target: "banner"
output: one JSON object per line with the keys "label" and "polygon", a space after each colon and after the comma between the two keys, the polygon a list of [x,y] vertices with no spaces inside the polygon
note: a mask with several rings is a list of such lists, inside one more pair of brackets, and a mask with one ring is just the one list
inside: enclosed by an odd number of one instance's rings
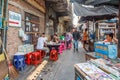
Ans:
{"label": "banner", "polygon": [[9,11],[9,26],[20,27],[21,27],[21,14],[11,11]]}

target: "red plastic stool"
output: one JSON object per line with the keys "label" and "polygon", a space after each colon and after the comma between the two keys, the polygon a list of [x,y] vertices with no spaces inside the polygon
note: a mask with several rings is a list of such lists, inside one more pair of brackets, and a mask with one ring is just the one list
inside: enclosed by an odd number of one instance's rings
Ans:
{"label": "red plastic stool", "polygon": [[66,48],[65,43],[61,43],[62,49],[62,50],[66,50]]}
{"label": "red plastic stool", "polygon": [[25,63],[29,65],[31,64],[31,63],[32,51],[31,53],[27,53],[25,56]]}
{"label": "red plastic stool", "polygon": [[37,52],[33,52],[32,54],[31,63],[32,64],[36,66],[37,65],[42,62],[42,58],[41,53]]}
{"label": "red plastic stool", "polygon": [[46,54],[47,53],[43,50],[38,50],[36,51],[40,53],[42,58],[44,58]]}
{"label": "red plastic stool", "polygon": [[51,49],[50,56],[50,60],[56,61],[57,59],[58,61],[58,54],[57,50],[53,49],[52,51]]}
{"label": "red plastic stool", "polygon": [[68,49],[71,49],[72,47],[72,43],[70,43],[68,47]]}

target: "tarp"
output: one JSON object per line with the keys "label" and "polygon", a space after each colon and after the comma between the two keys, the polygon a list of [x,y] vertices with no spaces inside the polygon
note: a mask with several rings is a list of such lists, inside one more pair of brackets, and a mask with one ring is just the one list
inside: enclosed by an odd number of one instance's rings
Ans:
{"label": "tarp", "polygon": [[87,0],[85,3],[85,4],[90,5],[98,5],[102,4],[113,5],[119,5],[119,0],[92,0],[92,2],[89,1],[91,0]]}
{"label": "tarp", "polygon": [[70,0],[70,2],[73,2],[71,3],[76,2],[83,4],[84,4],[86,3],[84,2],[88,0]]}
{"label": "tarp", "polygon": [[104,15],[100,16],[92,16],[82,17],[77,21],[80,23],[88,21],[92,21],[105,20],[111,19],[117,16],[115,15]]}
{"label": "tarp", "polygon": [[95,8],[86,7],[78,3],[75,2],[73,3],[74,7],[74,11],[77,16],[85,16],[83,17],[88,16],[98,16],[110,14],[118,14],[119,10],[118,12],[118,9],[114,8],[116,7],[110,6],[106,6],[108,5],[104,6],[94,7]]}

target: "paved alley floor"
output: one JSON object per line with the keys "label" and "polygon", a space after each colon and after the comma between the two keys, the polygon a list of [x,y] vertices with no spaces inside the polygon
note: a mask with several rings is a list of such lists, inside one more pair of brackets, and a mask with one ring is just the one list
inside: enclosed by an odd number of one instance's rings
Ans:
{"label": "paved alley floor", "polygon": [[48,61],[48,63],[39,76],[38,76],[37,80],[74,80],[74,75],[75,77],[74,73],[75,75],[74,68],[74,64],[82,62],[85,62],[85,54],[84,56],[85,52],[83,49],[84,48],[79,48],[79,52],[73,52],[73,49],[69,50],[66,50],[62,53],[64,54],[59,55],[59,59],[55,62],[52,61]]}

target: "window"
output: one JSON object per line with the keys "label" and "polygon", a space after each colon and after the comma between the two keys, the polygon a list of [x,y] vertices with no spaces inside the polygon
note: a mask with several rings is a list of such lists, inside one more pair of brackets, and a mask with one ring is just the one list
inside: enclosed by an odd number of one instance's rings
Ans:
{"label": "window", "polygon": [[28,32],[39,32],[39,17],[36,16],[28,13],[26,11],[25,16],[25,31]]}
{"label": "window", "polygon": [[28,36],[28,41],[25,43],[29,43],[34,45],[34,47],[36,47],[37,41],[40,34],[39,31],[40,22],[39,17],[26,12],[25,13],[25,31],[29,37]]}

